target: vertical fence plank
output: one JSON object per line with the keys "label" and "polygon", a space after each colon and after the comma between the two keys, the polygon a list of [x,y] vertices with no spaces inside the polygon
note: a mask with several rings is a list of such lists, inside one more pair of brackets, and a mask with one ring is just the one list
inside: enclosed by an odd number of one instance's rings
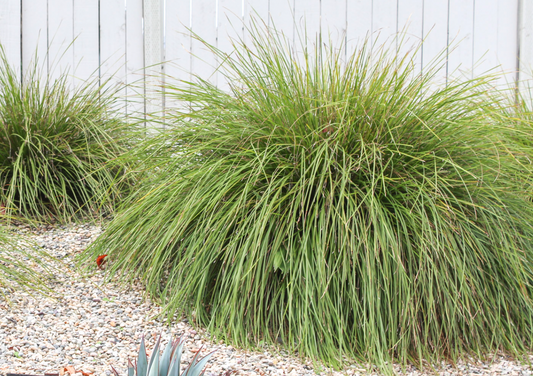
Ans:
{"label": "vertical fence plank", "polygon": [[293,53],[295,44],[297,38],[296,33],[295,8],[295,0],[269,0],[269,12],[268,25],[273,28],[285,39],[283,42],[287,42],[291,50],[290,53]]}
{"label": "vertical fence plank", "polygon": [[321,14],[321,40],[329,46],[337,48],[343,44],[343,50],[346,50],[347,24],[347,0],[330,0],[332,1],[322,3]]}
{"label": "vertical fence plank", "polygon": [[48,4],[47,0],[36,2],[32,0],[23,0],[22,21],[22,66],[25,73],[33,63],[37,64],[39,70],[43,78],[48,75],[48,57],[47,53],[48,49]]}
{"label": "vertical fence plank", "polygon": [[[229,0],[219,0],[218,6],[217,29],[217,48],[226,53],[231,53],[233,49],[233,43],[243,40],[244,36],[244,31],[243,4],[241,1]],[[217,86],[223,90],[229,91],[229,83],[223,72],[219,70],[216,78]],[[216,64],[218,65],[223,62],[217,59]]]}
{"label": "vertical fence plank", "polygon": [[422,69],[422,50],[421,43],[423,38],[424,20],[424,0],[414,0],[410,1],[398,2],[398,31],[397,48],[400,59],[409,53],[415,65],[415,72],[420,72]]}
{"label": "vertical fence plank", "polygon": [[475,1],[474,17],[474,32],[473,57],[474,63],[473,72],[474,76],[479,76],[491,72],[495,72],[494,68],[499,64],[495,54],[496,47],[491,50],[498,38],[498,0],[484,0],[483,2],[479,1]]}
{"label": "vertical fence plank", "polygon": [[270,11],[271,5],[271,0],[244,0],[243,17],[243,40],[248,48],[253,49],[253,41],[250,34],[250,28],[257,27],[259,31],[266,31],[267,27],[272,26]]}
{"label": "vertical fence plank", "polygon": [[[516,85],[518,63],[518,31],[518,0],[498,0],[498,24],[497,46],[493,53],[496,57],[497,61],[501,66],[501,71],[505,74],[500,80],[501,84],[513,87]],[[531,18],[529,22],[533,21]]]}
{"label": "vertical fence plank", "polygon": [[167,63],[165,66],[165,72],[168,78],[173,85],[178,85],[181,80],[187,81],[191,80],[190,70],[192,57],[190,53],[191,45],[191,36],[189,30],[191,26],[191,1],[169,1],[167,2],[165,15],[166,19],[165,23],[166,27],[165,35],[166,41],[165,59]]}
{"label": "vertical fence plank", "polygon": [[74,36],[73,49],[73,62],[74,66],[73,73],[75,85],[90,79],[94,79],[98,77],[99,56],[98,43],[98,0],[74,0],[73,5],[73,32]]}
{"label": "vertical fence plank", "polygon": [[277,29],[278,32],[282,32],[289,41],[294,45],[295,39],[295,26],[294,9],[295,5],[294,0],[270,0],[269,18],[270,16],[269,24]]}
{"label": "vertical fence plank", "polygon": [[270,0],[244,0],[243,7],[243,41],[247,48],[254,50],[254,42],[250,34],[251,28],[256,27],[261,32],[265,31],[271,25],[270,14]]}
{"label": "vertical fence plank", "polygon": [[57,78],[64,73],[73,74],[73,53],[72,44],[74,39],[73,30],[73,8],[72,0],[48,0],[48,29],[49,37],[48,41],[49,63],[50,76],[52,80]]}
{"label": "vertical fence plank", "polygon": [[380,45],[391,40],[391,36],[395,37],[398,30],[398,0],[372,0],[372,42]]}
{"label": "vertical fence plank", "polygon": [[321,0],[295,0],[294,10],[296,39],[295,38],[296,46],[306,46],[309,51],[313,51],[315,44],[319,42],[321,27]]}
{"label": "vertical fence plank", "polygon": [[[100,74],[102,84],[111,78],[110,84],[124,85],[126,80],[125,55],[126,51],[125,34],[126,25],[125,24],[125,7],[124,0],[100,0],[100,14],[99,18],[100,24]],[[125,88],[123,87],[118,90],[117,94],[125,98]],[[126,102],[122,102],[124,112]]]}
{"label": "vertical fence plank", "polygon": [[231,0],[219,0],[218,5],[218,12],[216,25],[217,27],[217,47],[225,52],[229,52],[233,49],[232,45],[232,41],[235,40],[243,39],[244,35],[244,13],[243,4],[241,1]]}
{"label": "vertical fence plank", "polygon": [[20,1],[9,1],[1,6],[0,7],[0,43],[4,50],[7,59],[13,69],[20,75],[21,59],[21,14]]}
{"label": "vertical fence plank", "polygon": [[161,90],[161,85],[163,78],[163,29],[164,25],[163,14],[163,0],[144,0],[143,12],[144,16],[144,34],[145,90],[146,110],[148,114],[155,113],[160,113],[163,109],[163,101],[164,97]]}
{"label": "vertical fence plank", "polygon": [[248,34],[246,28],[250,26],[253,18],[263,28],[262,22],[263,23],[268,26],[269,24],[269,16],[270,0],[245,0],[244,3],[243,13],[244,25],[244,39],[245,43],[249,43]]}
{"label": "vertical fence plank", "polygon": [[371,38],[372,28],[372,2],[367,0],[347,0],[347,38],[346,36],[347,44],[347,48],[346,52],[348,57],[353,53],[355,48],[363,42],[366,38]]}
{"label": "vertical fence plank", "polygon": [[[180,78],[189,78],[191,73],[216,81],[214,73],[216,62],[210,52],[200,43],[192,40],[187,33],[189,26],[208,42],[224,50],[230,49],[228,34],[249,39],[243,26],[250,22],[254,10],[268,24],[272,23],[294,43],[298,39],[297,29],[303,33],[305,24],[309,39],[314,40],[314,33],[320,31],[324,40],[329,39],[328,33],[333,33],[333,44],[345,35],[347,55],[355,44],[371,32],[374,42],[380,33],[380,43],[394,35],[409,19],[410,23],[405,30],[414,40],[425,35],[421,61],[425,65],[445,47],[447,42],[454,44],[455,50],[448,54],[446,68],[451,76],[479,74],[492,70],[497,73],[501,70],[507,73],[506,79],[511,83],[516,77],[516,67],[520,66],[522,78],[531,73],[533,66],[533,28],[530,21],[533,17],[533,6],[529,0],[268,0],[144,0],[144,4],[153,4],[151,10],[145,7],[144,26],[148,34],[143,34],[143,0],[13,0],[0,7],[0,41],[6,50],[10,62],[17,70],[28,65],[37,50],[40,65],[46,70],[47,51],[50,65],[55,65],[54,78],[63,70],[68,70],[79,79],[85,79],[99,67],[103,79],[114,73],[114,79],[122,83],[130,83],[143,78],[139,72],[147,65],[157,63],[156,74],[164,67],[167,73]],[[143,37],[147,35],[160,35],[153,43]],[[140,91],[129,88],[120,93],[129,95]],[[163,65],[159,64],[164,58],[170,61]],[[163,22],[163,5],[167,12]],[[196,57],[191,57],[186,53],[190,50]],[[520,42],[520,61],[517,57]]]}
{"label": "vertical fence plank", "polygon": [[422,70],[426,72],[425,68],[432,65],[441,67],[436,70],[434,79],[436,83],[441,84],[446,83],[447,74],[446,67],[446,63],[448,39],[448,0],[436,0],[430,1],[426,0],[424,8],[424,42],[422,48]]}
{"label": "vertical fence plank", "polygon": [[[166,62],[165,67],[166,81],[168,85],[181,87],[185,85],[182,81],[190,82],[192,78],[191,75],[191,63],[192,59],[191,50],[191,45],[192,41],[190,32],[191,22],[191,8],[192,0],[184,1],[167,1],[165,14],[166,18],[166,29],[165,33],[166,43],[165,58]],[[183,109],[184,104],[174,99],[169,93],[165,93],[165,100],[166,110],[171,112],[175,109]]]}
{"label": "vertical fence plank", "polygon": [[473,58],[474,28],[474,0],[450,0],[449,5],[449,35],[448,39],[450,43],[450,48],[448,51],[448,58],[447,69],[449,78],[472,78]]}
{"label": "vertical fence plank", "polygon": [[310,58],[313,57],[317,44],[320,44],[320,27],[321,23],[320,4],[320,0],[295,0],[294,5],[294,36],[294,57],[300,66],[301,67],[305,67],[304,50],[306,50]]}
{"label": "vertical fence plank", "polygon": [[143,4],[142,0],[128,0],[126,6],[126,76],[125,81],[127,85],[125,89],[126,103],[126,115],[129,119],[132,116],[137,118],[143,116],[145,111],[144,90],[144,57],[143,34]]}
{"label": "vertical fence plank", "polygon": [[533,3],[529,0],[520,0],[519,39],[519,86],[521,94],[527,99],[531,99],[531,93],[533,73],[533,21]]}
{"label": "vertical fence plank", "polygon": [[[192,15],[192,30],[207,43],[211,45],[216,45],[217,34],[216,25],[216,15],[217,9],[216,4],[216,0],[202,0],[193,2]],[[191,46],[193,57],[191,65],[191,71],[193,75],[197,75],[203,79],[207,80],[216,85],[215,68],[215,60],[213,55],[203,43],[193,38]]]}
{"label": "vertical fence plank", "polygon": [[254,39],[252,37],[251,33],[255,28],[260,33],[270,32],[269,27],[272,27],[272,22],[270,12],[271,5],[271,0],[244,0],[243,5],[243,41],[247,48],[252,51],[256,51],[256,47]]}

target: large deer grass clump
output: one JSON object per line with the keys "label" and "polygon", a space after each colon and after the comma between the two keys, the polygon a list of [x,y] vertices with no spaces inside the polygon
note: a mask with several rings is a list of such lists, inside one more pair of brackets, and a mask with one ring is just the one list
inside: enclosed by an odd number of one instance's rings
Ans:
{"label": "large deer grass clump", "polygon": [[98,80],[86,82],[73,89],[73,78],[64,72],[55,80],[43,74],[36,60],[26,69],[22,81],[17,75],[0,45],[0,208],[7,213],[32,219],[68,221],[81,214],[85,216],[110,212],[122,194],[120,186],[116,184],[125,167],[113,161],[126,150],[125,123],[116,115],[117,99],[108,80],[100,86]]}
{"label": "large deer grass clump", "polygon": [[435,70],[425,67],[425,74],[417,74],[410,56],[396,56],[389,50],[365,44],[345,61],[343,52],[325,48],[295,53],[274,29],[264,33],[254,29],[251,44],[237,43],[231,56],[214,48],[230,85],[226,92],[203,80],[181,86],[166,85],[166,94],[191,107],[165,117],[172,126],[144,149],[156,150],[147,163],[161,172],[129,199],[92,248],[93,256],[106,253],[112,261],[110,272],[122,270],[127,278],[141,277],[150,293],[163,299],[167,313],[184,312],[221,337],[241,345],[278,341],[302,355],[318,357],[337,365],[345,356],[366,359],[383,367],[390,359],[405,362],[459,357],[467,353],[501,349],[522,352],[533,344],[533,308],[531,300],[533,273],[531,210],[515,180],[513,159],[503,144],[492,102],[484,94],[486,78],[439,87],[430,84]]}

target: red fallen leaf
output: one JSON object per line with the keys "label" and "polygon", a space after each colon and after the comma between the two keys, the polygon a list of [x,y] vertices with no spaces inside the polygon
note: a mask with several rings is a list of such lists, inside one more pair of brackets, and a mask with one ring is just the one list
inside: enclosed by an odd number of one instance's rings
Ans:
{"label": "red fallen leaf", "polygon": [[106,259],[107,254],[105,254],[97,257],[96,262],[99,269],[103,269],[103,267],[102,265],[106,262],[105,257]]}
{"label": "red fallen leaf", "polygon": [[82,370],[81,372],[83,376],[88,376],[92,375],[92,372],[86,372]]}
{"label": "red fallen leaf", "polygon": [[65,368],[64,366],[64,370],[67,374],[68,373],[72,376],[74,376],[76,373],[76,371],[74,367],[72,366],[66,366]]}
{"label": "red fallen leaf", "polygon": [[325,127],[322,131],[322,133],[331,133],[335,130],[334,129],[332,126],[329,126]]}

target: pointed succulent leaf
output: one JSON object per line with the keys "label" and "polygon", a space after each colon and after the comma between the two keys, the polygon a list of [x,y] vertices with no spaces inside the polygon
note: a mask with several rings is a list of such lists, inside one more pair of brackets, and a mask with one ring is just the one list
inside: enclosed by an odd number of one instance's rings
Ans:
{"label": "pointed succulent leaf", "polygon": [[191,364],[187,369],[182,376],[200,376],[203,370],[209,359],[210,359],[214,352],[212,352],[208,354],[202,358],[198,360],[200,350],[199,350],[192,359]]}
{"label": "pointed succulent leaf", "polygon": [[[157,363],[157,368],[159,371],[159,348],[161,337],[162,336],[159,336],[154,347],[148,364],[147,375],[151,375],[151,370],[154,365],[154,363]],[[146,376],[144,375],[137,375],[140,376]],[[155,375],[158,376],[158,374]]]}
{"label": "pointed succulent leaf", "polygon": [[133,364],[129,358],[128,361],[128,368],[127,366],[128,372],[128,376],[135,376],[135,368]]}
{"label": "pointed succulent leaf", "polygon": [[147,359],[145,343],[144,338],[144,334],[142,337],[139,353],[138,355],[137,368],[137,376],[145,376],[147,375],[148,363],[148,359]]}
{"label": "pointed succulent leaf", "polygon": [[167,345],[161,357],[159,367],[159,371],[161,376],[166,376],[169,370],[171,354],[172,349],[173,345],[172,340],[170,340]]}
{"label": "pointed succulent leaf", "polygon": [[168,371],[167,376],[179,376],[179,370],[180,366],[178,362],[174,361],[171,361],[170,366]]}
{"label": "pointed succulent leaf", "polygon": [[180,340],[176,342],[172,356],[170,367],[168,374],[168,376],[179,376],[180,372],[181,364],[181,358],[184,344],[183,343],[180,337]]}
{"label": "pointed succulent leaf", "polygon": [[154,352],[152,355],[151,359],[153,359],[153,363],[152,361],[148,372],[148,376],[159,376],[159,351],[156,352],[154,348]]}
{"label": "pointed succulent leaf", "polygon": [[190,364],[188,368],[187,367],[181,376],[185,376],[189,375],[191,369],[196,362],[199,355],[200,350],[201,352],[201,347],[195,354],[192,359]]}

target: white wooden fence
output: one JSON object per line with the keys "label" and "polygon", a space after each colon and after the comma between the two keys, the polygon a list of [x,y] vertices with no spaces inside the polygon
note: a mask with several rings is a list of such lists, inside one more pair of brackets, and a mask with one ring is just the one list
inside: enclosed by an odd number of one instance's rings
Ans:
{"label": "white wooden fence", "polygon": [[[216,82],[219,78],[213,68],[215,61],[202,45],[187,34],[189,28],[209,42],[226,51],[230,47],[229,36],[247,38],[245,26],[254,13],[285,33],[288,38],[296,41],[298,30],[306,26],[308,35],[312,37],[319,32],[335,41],[345,37],[348,53],[365,37],[382,40],[404,29],[412,42],[425,40],[416,58],[421,69],[451,43],[456,45],[455,51],[445,53],[446,64],[441,73],[442,78],[458,73],[470,77],[494,69],[506,72],[505,80],[513,84],[519,79],[529,78],[533,70],[533,0],[0,0],[0,40],[12,65],[23,75],[31,60],[37,56],[45,71],[53,77],[61,70],[68,69],[74,82],[98,75],[103,78],[111,74],[119,81],[127,84],[138,82],[137,89],[125,88],[123,93],[129,104],[129,111],[158,109],[164,102],[164,98],[154,96],[150,89],[162,72],[180,79],[189,79],[192,74],[199,74]],[[145,103],[133,94],[144,94],[154,99]]]}

